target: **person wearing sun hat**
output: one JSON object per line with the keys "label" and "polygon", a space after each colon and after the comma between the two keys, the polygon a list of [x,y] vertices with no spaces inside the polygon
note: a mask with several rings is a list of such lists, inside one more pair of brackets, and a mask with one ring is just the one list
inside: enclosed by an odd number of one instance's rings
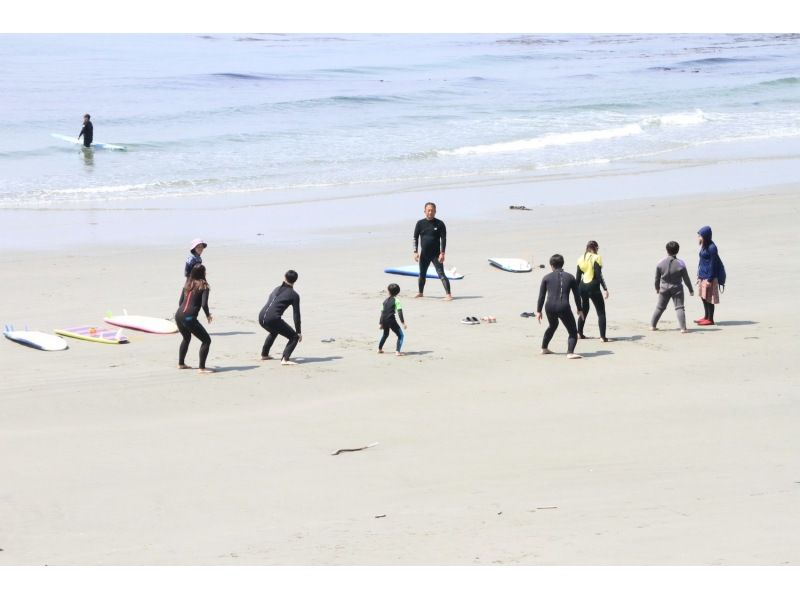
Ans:
{"label": "person wearing sun hat", "polygon": [[204,250],[207,246],[207,243],[201,239],[196,238],[191,241],[190,248],[190,254],[187,258],[185,263],[184,274],[185,278],[188,278],[194,266],[202,263],[202,258],[201,256]]}

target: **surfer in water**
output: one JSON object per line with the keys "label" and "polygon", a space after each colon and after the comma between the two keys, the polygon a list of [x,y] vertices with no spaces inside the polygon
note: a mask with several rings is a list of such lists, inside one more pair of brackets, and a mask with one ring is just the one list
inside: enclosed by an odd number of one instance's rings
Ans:
{"label": "surfer in water", "polygon": [[83,125],[78,137],[79,141],[82,136],[83,138],[83,143],[84,147],[88,148],[91,146],[93,139],[93,125],[89,118],[91,118],[89,114],[85,114],[83,117]]}
{"label": "surfer in water", "polygon": [[[286,337],[289,341],[284,349],[280,365],[296,365],[296,362],[290,360],[291,355],[298,343],[302,341],[300,306],[300,297],[293,287],[298,278],[298,274],[293,270],[289,270],[285,273],[284,282],[273,290],[269,297],[267,302],[259,314],[259,323],[269,333],[262,348],[261,355],[262,360],[274,359],[268,354],[278,335]],[[282,315],[289,306],[292,306],[295,328],[294,329],[282,319]]]}
{"label": "surfer in water", "polygon": [[413,256],[420,266],[417,298],[423,297],[424,289],[428,267],[432,263],[444,287],[446,295],[443,299],[448,301],[453,299],[449,281],[444,271],[444,267],[446,243],[446,228],[444,222],[436,218],[436,204],[429,202],[424,205],[425,218],[419,220],[416,224],[413,235],[414,251]]}
{"label": "surfer in water", "polygon": [[213,319],[208,307],[209,287],[206,278],[206,268],[201,263],[193,267],[184,285],[179,307],[175,315],[175,321],[183,338],[179,350],[179,369],[192,369],[184,363],[192,335],[196,336],[201,342],[199,354],[199,372],[204,373],[214,373],[213,369],[206,368],[206,359],[210,350],[211,339],[208,333],[198,319],[200,310],[204,311],[209,325]]}

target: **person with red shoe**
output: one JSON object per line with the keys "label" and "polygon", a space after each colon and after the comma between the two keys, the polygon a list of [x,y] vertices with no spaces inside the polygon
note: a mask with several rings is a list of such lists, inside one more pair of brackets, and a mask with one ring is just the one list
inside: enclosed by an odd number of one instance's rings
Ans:
{"label": "person with red shoe", "polygon": [[708,226],[703,226],[698,232],[699,256],[697,280],[698,293],[702,301],[704,309],[704,316],[694,322],[700,326],[715,325],[714,317],[715,305],[719,303],[720,290],[724,291],[724,287],[726,280],[726,274],[724,266],[719,254],[717,245],[712,241],[712,229]]}

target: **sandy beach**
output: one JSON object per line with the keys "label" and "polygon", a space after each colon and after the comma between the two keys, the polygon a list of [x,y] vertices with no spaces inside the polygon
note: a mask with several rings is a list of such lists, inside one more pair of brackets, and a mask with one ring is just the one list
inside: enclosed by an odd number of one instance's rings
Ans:
{"label": "sandy beach", "polygon": [[[201,234],[210,245],[203,256],[211,286],[211,376],[176,369],[179,338],[128,331],[130,345],[110,346],[71,340],[67,352],[39,352],[2,339],[0,352],[5,374],[0,412],[2,564],[430,564],[434,565],[797,564],[800,544],[797,330],[791,306],[798,284],[790,263],[800,187],[795,184],[694,195],[641,197],[560,207],[531,201],[532,211],[508,210],[526,195],[515,185],[470,190],[493,196],[492,215],[459,212],[459,189],[410,194],[384,208],[395,215],[373,225],[336,223],[288,246],[255,235],[269,208],[242,211],[242,239],[216,239],[210,218],[203,230],[176,231],[177,240],[107,243],[108,232],[55,251],[6,249],[0,258],[5,283],[0,312],[5,323],[44,331],[87,324],[99,325],[108,311],[170,318],[175,311],[188,240]],[[533,311],[543,270],[511,275],[488,266],[487,257],[510,256],[545,265],[551,253],[563,253],[570,273],[589,238],[599,241],[610,295],[607,305],[610,344],[600,343],[593,311],[577,350],[585,359],[566,360],[566,332],[557,331],[550,356],[538,355],[544,326],[518,314]],[[655,299],[652,274],[668,240],[676,240],[693,277],[697,266],[696,230],[710,224],[730,279],[716,313],[717,325],[679,334],[671,305],[655,333],[648,330]],[[383,274],[383,267],[411,263],[411,232],[426,200],[436,201],[448,229],[448,263],[466,275],[453,284],[454,302],[443,302],[440,281],[428,280],[425,299],[412,299],[417,280]],[[289,267],[299,271],[304,338],[295,353],[300,365],[290,368],[257,359],[265,335],[255,319],[267,296]],[[379,310],[389,282],[400,283],[408,326],[404,357],[376,354]],[[703,315],[699,298],[687,296],[687,321]],[[104,227],[103,215],[86,213],[85,231]],[[467,316],[496,316],[496,324],[462,325]],[[333,451],[376,443],[371,449],[332,456]],[[193,340],[187,363],[196,366],[198,342]],[[292,206],[298,219],[313,206]]]}

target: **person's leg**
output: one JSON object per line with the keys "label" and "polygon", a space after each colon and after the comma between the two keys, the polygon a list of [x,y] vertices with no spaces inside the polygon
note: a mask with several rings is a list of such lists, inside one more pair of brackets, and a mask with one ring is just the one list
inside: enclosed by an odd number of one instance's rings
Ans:
{"label": "person's leg", "polygon": [[711,322],[713,323],[714,321],[715,304],[711,302],[707,302],[708,308],[708,312],[707,319]]}
{"label": "person's leg", "polygon": [[184,323],[183,318],[176,315],[175,322],[182,337],[182,341],[179,348],[179,359],[178,368],[184,369],[188,369],[189,366],[186,366],[185,361],[191,339],[191,333]]}
{"label": "person's leg", "polygon": [[559,324],[559,319],[556,312],[545,309],[545,314],[548,321],[548,327],[544,333],[541,347],[542,349],[542,353],[550,353],[548,346]]}
{"label": "person's leg", "polygon": [[265,323],[261,323],[262,328],[264,328],[268,333],[262,348],[261,353],[261,359],[270,359],[269,354],[271,348],[277,337],[277,334]]}
{"label": "person's leg", "polygon": [[580,309],[583,313],[583,318],[579,318],[577,331],[580,338],[585,338],[584,333],[584,328],[590,309],[589,289],[582,283],[580,283],[579,288]]}
{"label": "person's leg", "polygon": [[600,335],[601,339],[606,340],[606,316],[604,298],[603,298],[601,289],[598,285],[593,291],[590,296],[591,300],[595,307],[596,312],[597,312]]}
{"label": "person's leg", "polygon": [[379,352],[383,352],[383,348],[385,343],[388,338],[390,332],[390,328],[388,326],[384,326],[382,330],[382,335],[379,342],[379,346],[378,350]]}
{"label": "person's leg", "polygon": [[404,337],[404,333],[402,329],[398,323],[395,320],[391,325],[391,330],[397,335],[396,352],[397,354],[401,354]]}
{"label": "person's leg", "polygon": [[575,354],[575,350],[578,338],[578,333],[575,319],[571,310],[567,309],[559,313],[559,317],[567,330],[568,334],[568,356]]}
{"label": "person's leg", "polygon": [[683,287],[681,287],[675,291],[672,297],[677,319],[682,332],[687,330],[685,313],[684,296]]}
{"label": "person's leg", "polygon": [[438,261],[438,256],[432,258],[432,262],[437,273],[442,283],[447,296],[451,295],[450,283],[444,271],[444,267],[442,263]]}
{"label": "person's leg", "polygon": [[197,319],[193,319],[189,325],[192,334],[198,338],[201,342],[201,347],[199,353],[199,367],[202,371],[206,369],[206,360],[209,352],[211,341],[210,336],[201,323]]}
{"label": "person's leg", "polygon": [[431,260],[424,253],[420,253],[419,260],[420,273],[418,280],[418,296],[422,296],[424,292],[424,287],[425,287],[427,271]]}
{"label": "person's leg", "polygon": [[288,362],[299,341],[299,336],[291,326],[284,321],[280,319],[274,322],[274,331],[288,339],[288,343],[284,349],[282,356],[282,362]]}
{"label": "person's leg", "polygon": [[665,310],[669,300],[669,294],[665,292],[659,292],[657,300],[657,304],[655,310],[651,319],[651,327],[654,331],[656,329],[659,320]]}

